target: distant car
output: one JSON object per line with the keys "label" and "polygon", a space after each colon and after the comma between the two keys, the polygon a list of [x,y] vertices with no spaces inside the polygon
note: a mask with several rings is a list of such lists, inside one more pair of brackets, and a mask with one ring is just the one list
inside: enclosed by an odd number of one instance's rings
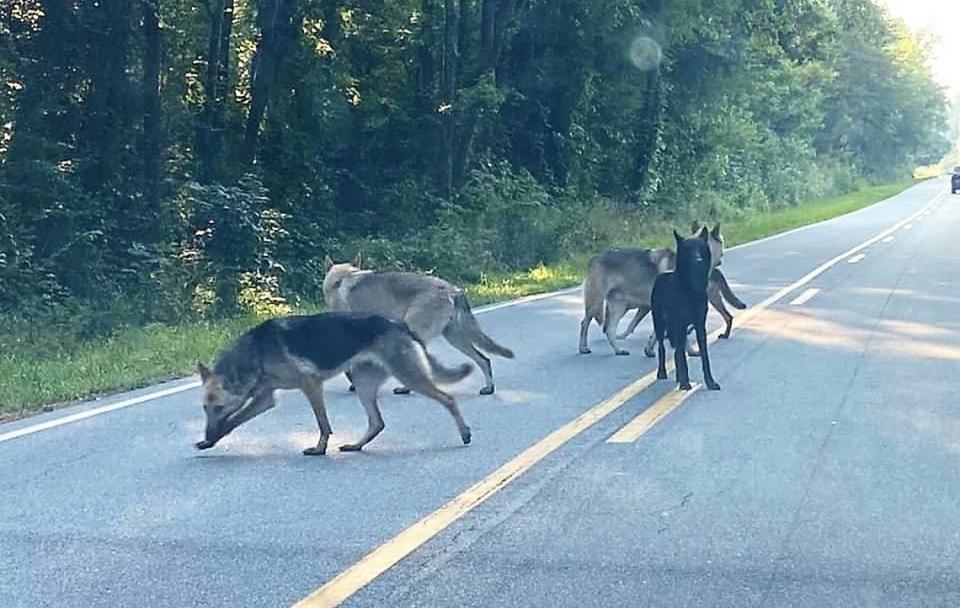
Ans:
{"label": "distant car", "polygon": [[956,194],[960,189],[960,165],[954,168],[951,178],[951,193]]}

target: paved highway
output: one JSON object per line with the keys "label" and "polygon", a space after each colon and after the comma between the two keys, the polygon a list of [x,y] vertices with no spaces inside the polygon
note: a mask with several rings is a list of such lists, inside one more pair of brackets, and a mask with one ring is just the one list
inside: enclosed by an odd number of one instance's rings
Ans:
{"label": "paved highway", "polygon": [[[932,180],[857,213],[728,251],[722,265],[735,290],[753,308],[739,312],[731,340],[714,342],[710,353],[721,392],[696,391],[680,402],[671,382],[651,382],[655,361],[641,355],[649,320],[628,340],[633,356],[614,357],[596,326],[591,329],[592,356],[576,355],[581,302],[578,290],[485,310],[479,319],[488,333],[517,353],[515,361],[494,360],[498,394],[481,398],[479,372],[453,388],[475,440],[463,447],[445,411],[419,396],[382,395],[386,431],[361,453],[308,459],[299,450],[315,441],[314,416],[300,393],[282,393],[279,407],[236,431],[211,451],[195,451],[204,423],[194,378],[0,425],[0,607],[239,606],[305,606],[614,606],[960,606],[960,409],[956,399],[960,364],[960,269],[954,241],[960,234],[960,197],[950,197],[945,180]],[[340,379],[326,388],[336,445],[357,438],[367,425],[361,407]],[[463,358],[439,342],[431,349],[448,362]],[[700,381],[699,362],[693,359],[690,378]]]}

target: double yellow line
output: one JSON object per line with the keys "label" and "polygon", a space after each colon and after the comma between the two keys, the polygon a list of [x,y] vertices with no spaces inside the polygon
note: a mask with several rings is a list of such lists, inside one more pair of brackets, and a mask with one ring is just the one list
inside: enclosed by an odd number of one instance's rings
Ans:
{"label": "double yellow line", "polygon": [[[633,382],[572,421],[557,429],[432,513],[423,518],[374,550],[296,604],[293,608],[323,608],[337,606],[424,544],[509,484],[559,448],[631,400],[656,381],[656,370]],[[922,209],[877,235],[822,264],[795,282],[783,288],[738,316],[739,328],[763,311],[800,287],[805,285],[838,263],[875,243],[910,223],[935,206],[945,194],[944,190]],[[630,431],[624,433],[621,438],[645,432],[681,403],[692,390],[668,400],[656,411],[640,422],[630,422]],[[715,342],[720,330],[708,336],[710,343]]]}

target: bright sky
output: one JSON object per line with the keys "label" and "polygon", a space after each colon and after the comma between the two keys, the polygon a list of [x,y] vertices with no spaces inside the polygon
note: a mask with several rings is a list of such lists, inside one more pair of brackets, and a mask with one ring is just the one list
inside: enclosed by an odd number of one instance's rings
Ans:
{"label": "bright sky", "polygon": [[874,0],[879,4],[887,6],[893,16],[903,19],[912,30],[926,29],[932,32],[937,39],[931,66],[935,75],[942,84],[948,87],[952,95],[960,95],[960,0]]}

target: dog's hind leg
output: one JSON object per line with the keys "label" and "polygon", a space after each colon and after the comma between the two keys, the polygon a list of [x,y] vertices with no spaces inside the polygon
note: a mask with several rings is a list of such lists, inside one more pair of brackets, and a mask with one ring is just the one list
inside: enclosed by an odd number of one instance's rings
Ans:
{"label": "dog's hind leg", "polygon": [[695,329],[699,348],[705,386],[710,390],[720,390],[720,386],[714,379],[712,375],[707,347],[706,329],[704,323],[697,323]]}
{"label": "dog's hind leg", "polygon": [[732,330],[732,326],[733,316],[726,307],[721,293],[719,289],[715,289],[711,283],[708,293],[708,299],[713,308],[722,316],[726,324],[724,332],[719,335],[719,339],[728,339]]}
{"label": "dog's hind leg", "polygon": [[407,357],[392,361],[389,371],[399,380],[416,392],[441,403],[449,412],[455,421],[462,440],[464,444],[469,444],[471,440],[471,432],[464,420],[454,398],[437,387],[434,383],[427,368],[427,356],[413,358]]}
{"label": "dog's hind leg", "polygon": [[361,363],[352,368],[358,397],[366,413],[368,421],[368,427],[363,437],[357,443],[341,445],[340,451],[359,451],[379,434],[385,427],[377,402],[377,394],[379,389],[389,376],[388,372],[377,365],[370,363]]}
{"label": "dog's hind leg", "polygon": [[625,339],[633,333],[639,324],[649,311],[649,309],[641,306],[629,324],[625,331],[617,335],[617,338],[621,340]]}
{"label": "dog's hind leg", "polygon": [[595,319],[592,315],[585,315],[580,324],[579,342],[578,351],[581,354],[591,354],[591,350],[587,345],[587,340],[590,323]]}
{"label": "dog's hind leg", "polygon": [[695,329],[693,325],[689,325],[686,331],[687,339],[687,355],[691,357],[699,357],[700,353],[697,346],[695,342],[690,341],[690,335],[694,333]]}
{"label": "dog's hind leg", "polygon": [[485,379],[485,386],[480,389],[480,395],[492,395],[495,391],[495,386],[493,378],[491,360],[478,350],[474,346],[470,338],[454,327],[448,326],[443,332],[443,336],[452,346],[475,362],[481,370]]}
{"label": "dog's hind leg", "polygon": [[616,331],[620,321],[628,309],[628,304],[624,295],[619,289],[614,289],[607,293],[603,329],[605,334],[616,355],[629,355],[629,351],[622,348],[616,343]]}
{"label": "dog's hind leg", "polygon": [[353,380],[350,371],[345,371],[344,374],[350,383],[348,389],[349,392],[355,392],[356,388],[353,382]]}
{"label": "dog's hind leg", "polygon": [[328,441],[332,431],[326,411],[325,406],[322,381],[314,378],[308,378],[302,382],[301,389],[310,403],[316,419],[320,436],[316,446],[307,448],[303,450],[303,455],[324,455],[326,451]]}

